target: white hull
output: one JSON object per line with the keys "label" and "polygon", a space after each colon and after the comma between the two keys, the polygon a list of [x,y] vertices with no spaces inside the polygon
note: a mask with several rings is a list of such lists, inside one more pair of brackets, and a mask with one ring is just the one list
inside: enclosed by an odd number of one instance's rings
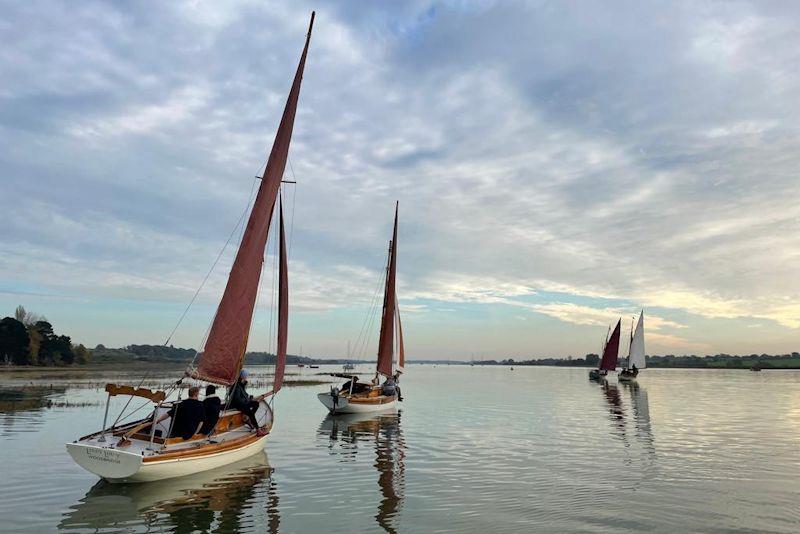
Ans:
{"label": "white hull", "polygon": [[67,443],[67,450],[78,465],[110,482],[117,483],[127,483],[148,482],[189,475],[223,466],[246,458],[263,451],[266,435],[240,448],[227,450],[198,457],[180,458],[149,462],[143,462],[144,455],[117,449],[104,448],[100,446],[81,443]]}
{"label": "white hull", "polygon": [[347,397],[339,396],[338,403],[334,404],[334,397],[329,393],[319,393],[318,398],[323,405],[328,409],[330,413],[341,414],[352,414],[380,412],[397,408],[397,398],[381,404],[375,403],[360,403],[350,402]]}
{"label": "white hull", "polygon": [[[256,437],[254,432],[245,427],[240,427],[214,435],[210,441],[206,439],[183,442],[165,449],[160,445],[137,439],[131,439],[129,446],[117,447],[119,437],[110,433],[103,437],[99,433],[65,445],[67,450],[77,464],[88,471],[110,482],[117,483],[127,483],[148,482],[189,475],[224,466],[244,459],[263,450],[267,435]],[[273,418],[271,409],[263,400],[255,416],[263,428],[271,428]],[[242,444],[238,446],[231,443],[224,449],[225,443],[235,441]],[[199,453],[205,446],[206,452]]]}

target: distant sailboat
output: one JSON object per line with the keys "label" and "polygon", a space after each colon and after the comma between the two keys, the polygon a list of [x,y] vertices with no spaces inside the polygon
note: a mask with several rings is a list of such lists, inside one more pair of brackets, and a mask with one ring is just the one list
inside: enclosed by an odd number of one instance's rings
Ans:
{"label": "distant sailboat", "polygon": [[[272,390],[257,398],[260,402],[256,417],[259,429],[251,429],[246,425],[244,415],[238,410],[223,410],[216,425],[205,435],[198,433],[186,439],[171,436],[173,417],[167,415],[172,409],[179,410],[178,402],[167,401],[170,391],[152,391],[146,388],[107,384],[108,400],[102,429],[66,445],[68,452],[81,467],[111,482],[137,482],[158,480],[191,474],[215,468],[246,458],[263,450],[265,440],[273,425],[273,407],[263,400],[281,390],[285,370],[288,326],[288,267],[282,205],[279,209],[279,261],[277,355]],[[184,377],[229,387],[237,381],[242,367],[256,301],[268,235],[287,160],[301,84],[314,18],[312,13],[306,40],[282,117],[227,284],[197,366],[191,364]],[[137,411],[124,414],[133,397],[146,398],[156,406],[145,419],[124,423],[125,419]],[[106,427],[111,396],[127,395],[131,398],[112,426]],[[183,389],[183,378],[176,382],[171,391]]]}
{"label": "distant sailboat", "polygon": [[404,346],[402,328],[396,290],[398,209],[396,204],[393,234],[389,249],[386,272],[386,279],[375,378],[369,383],[359,382],[356,375],[344,373],[333,373],[332,376],[349,379],[341,388],[334,387],[328,392],[318,394],[318,400],[332,413],[360,413],[381,411],[396,407],[400,395],[385,395],[382,386],[378,384],[380,375],[397,382],[404,369]]}
{"label": "distant sailboat", "polygon": [[619,374],[618,379],[622,381],[628,381],[633,380],[637,377],[640,370],[646,368],[646,363],[644,339],[644,331],[643,312],[642,310],[635,330],[631,336],[629,347],[629,354],[626,362],[626,366]]}
{"label": "distant sailboat", "polygon": [[606,339],[602,356],[597,369],[592,369],[589,374],[589,378],[593,380],[597,380],[607,375],[608,371],[612,371],[616,369],[618,358],[619,345],[621,325],[621,320],[619,320],[613,332],[610,337]]}

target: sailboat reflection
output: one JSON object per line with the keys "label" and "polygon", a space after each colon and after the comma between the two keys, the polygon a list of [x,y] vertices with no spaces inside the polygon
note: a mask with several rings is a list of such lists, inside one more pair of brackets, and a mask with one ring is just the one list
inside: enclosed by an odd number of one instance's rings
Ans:
{"label": "sailboat reflection", "polygon": [[655,446],[649,411],[649,403],[646,389],[634,381],[624,383],[624,387],[628,389],[630,393],[633,412],[634,425],[637,438],[649,452],[655,453]]}
{"label": "sailboat reflection", "polygon": [[69,530],[80,528],[99,530],[140,525],[176,533],[219,531],[226,532],[238,532],[249,526],[253,519],[252,509],[266,503],[267,525],[259,529],[277,533],[280,521],[278,509],[279,500],[266,454],[263,452],[227,466],[189,476],[142,484],[112,484],[101,480],[63,516],[59,530]]}
{"label": "sailboat reflection", "polygon": [[376,458],[373,465],[378,471],[378,482],[381,498],[375,518],[379,526],[385,531],[391,533],[397,532],[399,518],[405,495],[405,460],[406,448],[400,425],[400,413],[338,415],[334,416],[328,415],[319,427],[319,436],[329,438],[329,450],[334,454],[340,455],[345,462],[354,461],[359,451],[359,445],[373,441]]}
{"label": "sailboat reflection", "polygon": [[606,380],[602,380],[600,384],[602,388],[607,402],[609,406],[609,416],[611,421],[615,428],[616,432],[621,439],[626,440],[626,417],[618,385],[610,383]]}

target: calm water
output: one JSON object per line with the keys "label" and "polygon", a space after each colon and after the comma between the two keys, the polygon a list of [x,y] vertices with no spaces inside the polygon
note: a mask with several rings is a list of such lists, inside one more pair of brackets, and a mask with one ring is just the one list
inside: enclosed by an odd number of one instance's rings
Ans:
{"label": "calm water", "polygon": [[399,413],[370,418],[328,418],[314,395],[327,386],[294,387],[282,391],[277,402],[276,425],[263,454],[206,474],[144,485],[121,486],[104,484],[72,463],[62,444],[101,426],[104,394],[90,382],[78,385],[48,380],[45,389],[4,385],[0,405],[0,530],[10,532],[448,532],[557,532],[800,531],[800,372],[646,370],[635,387],[610,381],[605,385],[588,382],[585,369],[442,366],[411,366],[403,380],[405,400]]}

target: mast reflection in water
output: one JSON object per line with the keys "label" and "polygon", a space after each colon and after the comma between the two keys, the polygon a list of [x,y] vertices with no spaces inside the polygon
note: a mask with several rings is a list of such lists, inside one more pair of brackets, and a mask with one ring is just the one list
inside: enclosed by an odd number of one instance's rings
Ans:
{"label": "mast reflection in water", "polygon": [[328,447],[331,453],[340,456],[340,461],[347,462],[354,461],[358,453],[364,454],[360,446],[370,443],[374,444],[375,458],[374,466],[378,472],[378,484],[381,497],[375,518],[379,526],[385,531],[391,533],[396,533],[405,495],[405,460],[406,448],[401,429],[399,412],[395,413],[372,414],[328,415],[319,427],[319,436],[329,438]]}
{"label": "mast reflection in water", "polygon": [[273,533],[278,532],[280,517],[278,510],[279,499],[266,454],[261,453],[225,467],[190,476],[142,484],[112,484],[102,481],[94,485],[85,496],[64,515],[59,525],[60,530],[90,529],[95,530],[142,526],[162,532],[186,533],[193,532],[236,532],[255,529],[254,522],[263,520],[257,512],[266,503],[266,524],[256,530]]}

